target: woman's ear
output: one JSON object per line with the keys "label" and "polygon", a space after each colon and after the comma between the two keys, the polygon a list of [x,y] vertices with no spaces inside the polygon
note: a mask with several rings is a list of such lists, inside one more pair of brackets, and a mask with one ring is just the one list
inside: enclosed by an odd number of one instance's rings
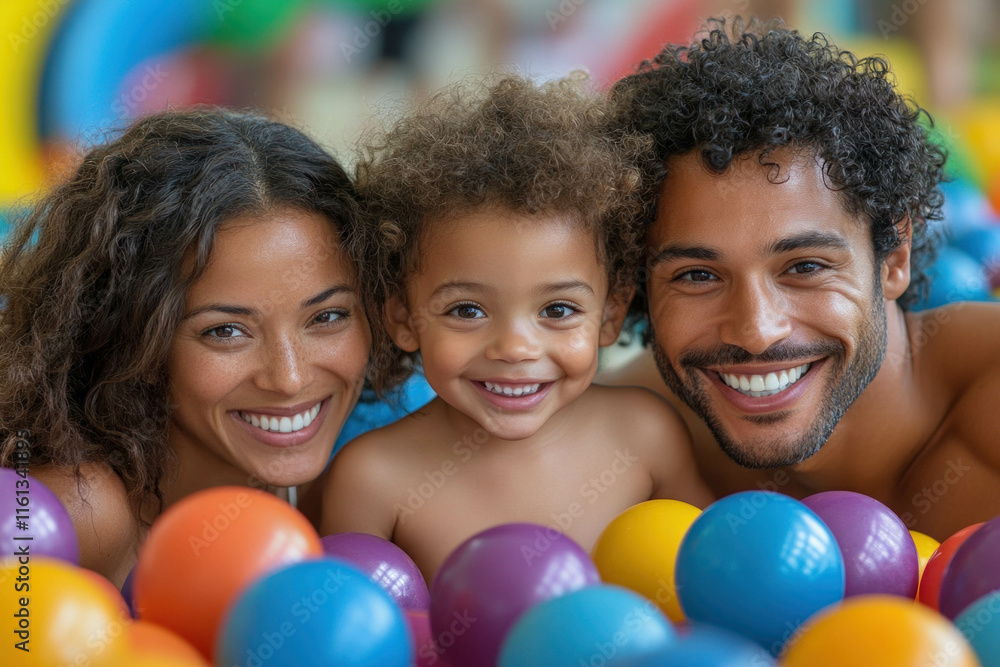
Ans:
{"label": "woman's ear", "polygon": [[609,294],[605,304],[599,338],[599,346],[604,347],[611,345],[617,340],[623,326],[630,304],[635,291],[633,286],[612,290]]}
{"label": "woman's ear", "polygon": [[389,336],[398,347],[407,352],[416,352],[419,348],[419,330],[405,301],[405,297],[399,296],[389,297],[384,307],[384,314]]}
{"label": "woman's ear", "polygon": [[912,228],[911,221],[908,217],[897,226],[902,242],[900,246],[892,251],[884,260],[880,269],[883,293],[886,300],[894,300],[900,297],[907,289],[911,281],[910,268],[910,263],[912,244]]}

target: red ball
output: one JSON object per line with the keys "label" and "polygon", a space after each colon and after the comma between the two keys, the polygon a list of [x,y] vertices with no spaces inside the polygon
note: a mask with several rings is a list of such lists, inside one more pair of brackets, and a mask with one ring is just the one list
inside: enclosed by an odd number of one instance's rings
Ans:
{"label": "red ball", "polygon": [[935,610],[939,610],[939,597],[942,578],[947,567],[957,550],[983,523],[977,523],[962,529],[942,542],[929,559],[925,567],[920,583],[918,597],[919,601]]}

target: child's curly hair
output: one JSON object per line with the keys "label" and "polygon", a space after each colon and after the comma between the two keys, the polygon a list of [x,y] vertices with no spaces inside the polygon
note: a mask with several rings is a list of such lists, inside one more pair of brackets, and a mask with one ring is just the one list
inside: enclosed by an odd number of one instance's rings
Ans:
{"label": "child's curly hair", "polygon": [[[908,217],[912,222],[911,286],[898,302],[904,309],[916,302],[926,281],[924,270],[933,258],[933,239],[928,236],[926,222],[941,219],[942,194],[939,188],[946,156],[921,123],[927,112],[897,92],[888,61],[879,57],[860,58],[833,45],[819,32],[808,38],[776,22],[744,21],[737,16],[729,26],[724,19],[710,19],[705,33],[690,45],[670,45],[615,85],[612,95],[619,103],[625,126],[653,137],[656,151],[646,170],[646,184],[656,189],[648,198],[647,221],[651,217],[669,158],[698,150],[707,169],[722,174],[736,157],[759,151],[761,164],[766,164],[771,151],[786,145],[808,147],[825,162],[828,181],[840,191],[847,210],[870,223],[876,260],[880,261],[906,241],[901,225]],[[645,310],[641,288],[632,309]]]}
{"label": "child's curly hair", "polygon": [[369,260],[361,267],[369,298],[367,309],[372,325],[372,384],[380,392],[403,380],[413,367],[414,356],[397,349],[387,334],[383,306],[391,297],[405,298],[405,279],[419,268],[419,243],[426,224],[487,206],[526,215],[566,213],[596,235],[600,256],[607,269],[611,290],[624,290],[633,284],[641,259],[641,174],[637,163],[649,149],[650,141],[614,124],[607,99],[590,91],[583,73],[540,85],[522,76],[503,74],[474,86],[464,82],[444,88],[410,114],[363,142],[356,178],[367,210]]}

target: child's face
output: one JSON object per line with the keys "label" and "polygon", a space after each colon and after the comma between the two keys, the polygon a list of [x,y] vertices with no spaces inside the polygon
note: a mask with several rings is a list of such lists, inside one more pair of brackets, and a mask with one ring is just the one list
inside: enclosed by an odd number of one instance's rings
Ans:
{"label": "child's face", "polygon": [[453,221],[437,222],[423,240],[419,272],[407,279],[407,305],[393,300],[386,308],[393,341],[408,351],[420,350],[426,378],[443,401],[484,427],[493,437],[515,441],[533,436],[551,417],[586,391],[596,371],[599,347],[615,341],[624,319],[628,296],[611,295],[605,268],[600,264],[594,235],[571,221],[553,216],[530,220],[523,216],[484,208]]}

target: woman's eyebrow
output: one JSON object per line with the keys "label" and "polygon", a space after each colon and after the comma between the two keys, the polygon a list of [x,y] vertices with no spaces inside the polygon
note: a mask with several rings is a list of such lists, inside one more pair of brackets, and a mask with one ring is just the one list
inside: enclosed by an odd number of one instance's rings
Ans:
{"label": "woman's eyebrow", "polygon": [[[230,315],[237,315],[251,317],[256,317],[260,313],[255,309],[250,307],[228,304],[210,304],[193,309],[181,319],[186,320],[206,312],[217,312]],[[355,291],[353,287],[347,284],[340,284],[329,288],[318,294],[303,301],[300,309],[307,309],[325,301],[336,294]]]}

